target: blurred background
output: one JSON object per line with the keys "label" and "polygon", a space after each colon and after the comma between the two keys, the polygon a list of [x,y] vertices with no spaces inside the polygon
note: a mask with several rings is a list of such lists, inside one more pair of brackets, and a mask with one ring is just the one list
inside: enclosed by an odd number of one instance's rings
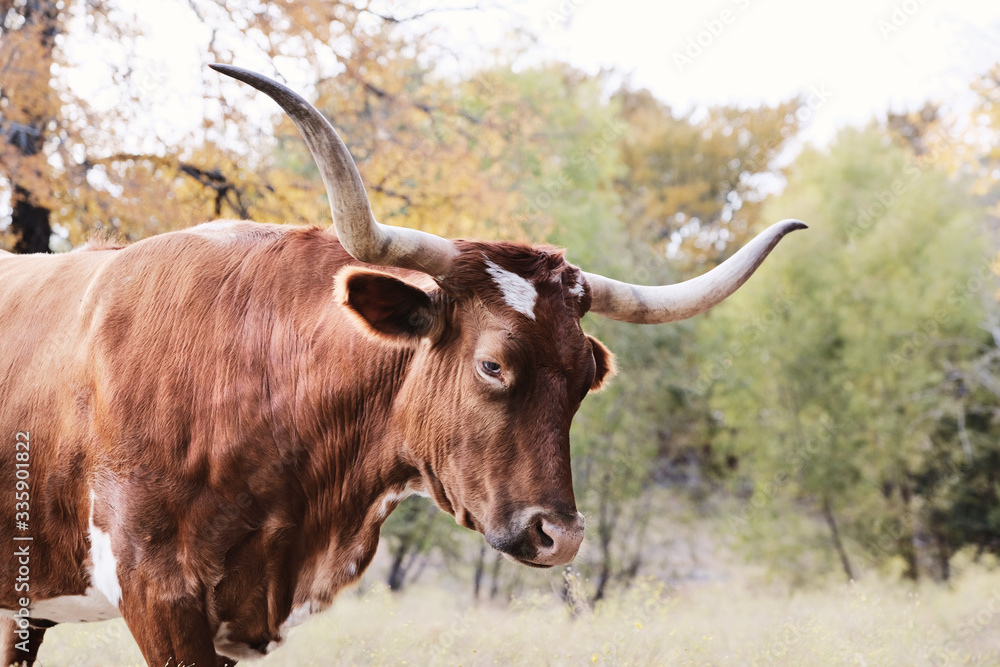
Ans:
{"label": "blurred background", "polygon": [[[378,558],[358,588],[293,635],[266,664],[1000,664],[1000,282],[1000,5],[995,2],[723,0],[707,3],[594,0],[395,2],[180,0],[0,0],[0,246],[18,252],[64,252],[99,234],[132,241],[220,217],[329,226],[330,216],[317,172],[296,131],[267,98],[206,68],[211,61],[241,65],[287,82],[330,117],[355,156],[380,221],[450,236],[514,239],[563,245],[571,262],[625,281],[651,283],[684,280],[714,267],[774,220],[796,216],[811,227],[788,238],[742,291],[708,314],[672,326],[642,327],[587,317],[582,324],[618,354],[620,372],[610,388],[585,400],[572,432],[577,502],[588,521],[587,543],[571,569],[537,572],[510,565],[422,498],[408,499],[386,522]],[[43,664],[138,664],[142,662],[121,621],[53,629],[42,651]]]}

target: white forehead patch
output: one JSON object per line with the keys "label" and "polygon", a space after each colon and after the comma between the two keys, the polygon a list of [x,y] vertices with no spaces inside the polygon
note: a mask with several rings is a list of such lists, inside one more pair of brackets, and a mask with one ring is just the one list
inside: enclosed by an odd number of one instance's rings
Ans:
{"label": "white forehead patch", "polygon": [[486,269],[503,294],[507,304],[515,310],[525,315],[531,319],[535,319],[534,310],[537,299],[537,292],[534,285],[528,280],[521,276],[502,268],[486,257]]}

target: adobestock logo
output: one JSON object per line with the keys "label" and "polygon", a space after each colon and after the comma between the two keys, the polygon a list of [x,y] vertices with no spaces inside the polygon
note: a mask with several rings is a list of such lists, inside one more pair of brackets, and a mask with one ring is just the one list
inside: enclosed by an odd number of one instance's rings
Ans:
{"label": "adobestock logo", "polygon": [[927,0],[905,0],[904,2],[892,5],[892,9],[888,18],[881,19],[877,22],[877,26],[884,40],[887,40],[909,22],[922,6],[926,4]]}

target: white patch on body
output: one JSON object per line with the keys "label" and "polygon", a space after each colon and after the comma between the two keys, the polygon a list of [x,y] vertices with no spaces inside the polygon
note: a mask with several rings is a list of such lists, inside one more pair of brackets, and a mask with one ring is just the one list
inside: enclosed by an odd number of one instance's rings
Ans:
{"label": "white patch on body", "polygon": [[515,310],[525,315],[531,319],[535,319],[534,309],[537,299],[537,292],[535,286],[527,279],[503,268],[486,257],[486,267],[488,272],[501,291],[507,304]]}
{"label": "white patch on body", "polygon": [[407,486],[401,491],[390,491],[381,497],[381,503],[378,518],[383,519],[389,515],[389,503],[400,503],[414,493],[414,490]]}
{"label": "white patch on body", "polygon": [[314,602],[310,602],[294,607],[289,615],[281,627],[281,632],[283,636],[289,629],[300,625],[307,621],[311,616],[324,610],[322,606]]}
{"label": "white patch on body", "polygon": [[[40,600],[33,600],[29,607],[30,618],[50,621],[58,623],[96,622],[119,617],[120,612],[117,606],[111,605],[103,593],[95,588],[89,587],[84,595],[70,595]],[[12,616],[14,612],[10,610],[0,609],[0,615],[7,616]]]}
{"label": "white patch on body", "polygon": [[280,639],[269,643],[266,649],[267,653],[271,652],[283,643],[287,637],[289,630],[304,623],[312,616],[325,610],[330,605],[322,605],[315,601],[311,601],[294,607],[289,615],[279,628]]}
{"label": "white patch on body", "polygon": [[90,554],[92,565],[90,576],[92,585],[103,594],[110,605],[117,609],[121,599],[121,589],[117,574],[117,561],[112,551],[110,535],[105,533],[95,525],[93,515],[94,511],[95,497],[94,490],[90,492],[91,504],[89,522]]}
{"label": "white patch on body", "polygon": [[[89,522],[89,529],[91,565],[89,573],[91,584],[82,595],[67,595],[44,599],[31,598],[30,617],[60,623],[97,622],[120,617],[119,603],[121,599],[121,591],[117,576],[117,567],[116,560],[112,552],[110,536],[95,526],[93,519],[95,496],[92,490],[90,496],[91,504]],[[0,610],[0,614],[12,614],[11,610]]]}

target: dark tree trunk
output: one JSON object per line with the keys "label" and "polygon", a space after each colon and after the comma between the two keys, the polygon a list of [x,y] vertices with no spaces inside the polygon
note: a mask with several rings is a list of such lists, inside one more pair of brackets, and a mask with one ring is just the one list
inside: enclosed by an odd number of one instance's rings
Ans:
{"label": "dark tree trunk", "polygon": [[903,502],[902,525],[903,529],[899,541],[899,551],[907,565],[903,573],[904,577],[916,582],[920,576],[920,554],[918,550],[918,527],[911,511],[911,503],[912,494],[908,481],[900,483],[900,496]]}
{"label": "dark tree trunk", "polygon": [[405,540],[401,540],[393,555],[393,559],[387,579],[387,583],[391,591],[397,592],[403,588],[405,582],[406,570],[404,566],[404,561],[409,550],[409,542]]}
{"label": "dark tree trunk", "polygon": [[945,582],[950,580],[950,549],[943,536],[936,536],[937,546],[936,554],[938,561],[940,580]]}
{"label": "dark tree trunk", "polygon": [[474,576],[474,600],[478,602],[482,585],[485,572],[485,563],[487,548],[484,543],[481,547],[479,555],[476,564]]}
{"label": "dark tree trunk", "polygon": [[[601,553],[601,565],[597,580],[595,591],[590,601],[591,607],[604,598],[608,584],[611,578],[613,562],[611,548],[616,526],[619,518],[618,509],[613,507],[608,493],[602,493],[599,511],[598,528],[598,541]],[[604,477],[602,487],[607,490],[610,484],[609,477]]]}
{"label": "dark tree trunk", "polygon": [[851,581],[855,579],[855,575],[845,548],[840,536],[838,526],[834,517],[829,499],[825,498],[823,506],[823,514],[827,524],[831,532],[831,538],[835,549],[840,559],[842,567],[848,580]]}
{"label": "dark tree trunk", "polygon": [[[52,230],[50,217],[51,211],[34,202],[33,193],[18,183],[14,176],[9,173],[12,189],[12,214],[11,227],[18,239],[13,250],[18,253],[30,253],[49,252],[49,243]],[[28,0],[18,9],[26,25],[41,26],[41,45],[43,49],[42,61],[51,67],[56,36],[60,33],[60,11],[56,0]],[[27,123],[5,123],[8,140],[25,157],[38,155],[44,148],[44,131],[50,119],[46,116],[55,113],[55,109],[23,109],[31,120]],[[0,84],[0,93],[14,105],[18,105],[17,93],[2,89]],[[46,75],[44,80],[36,82],[38,86],[49,86],[49,79]]]}
{"label": "dark tree trunk", "polygon": [[499,592],[500,584],[500,573],[503,557],[501,553],[497,552],[495,555],[491,576],[490,600],[495,600]]}
{"label": "dark tree trunk", "polygon": [[30,202],[31,194],[20,186],[15,186],[13,195],[14,205],[11,225],[18,239],[13,249],[15,253],[23,254],[42,253],[50,252],[49,244],[52,231],[50,220],[50,210]]}
{"label": "dark tree trunk", "polygon": [[611,571],[610,554],[608,549],[602,545],[602,558],[601,567],[597,578],[597,582],[594,594],[591,600],[591,605],[596,605],[605,595],[607,585],[611,575]]}
{"label": "dark tree trunk", "polygon": [[903,558],[907,568],[902,573],[903,577],[912,581],[917,581],[919,578],[919,568],[917,552],[913,544],[911,539],[904,538],[900,543],[900,554]]}
{"label": "dark tree trunk", "polygon": [[627,590],[631,585],[637,576],[642,563],[641,552],[637,552],[628,565],[621,570],[620,580],[624,585]]}

